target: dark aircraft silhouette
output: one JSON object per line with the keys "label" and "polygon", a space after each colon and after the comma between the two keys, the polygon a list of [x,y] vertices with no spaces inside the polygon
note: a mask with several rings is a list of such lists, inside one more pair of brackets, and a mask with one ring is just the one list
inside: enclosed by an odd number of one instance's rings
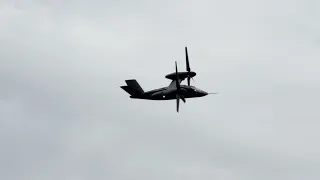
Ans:
{"label": "dark aircraft silhouette", "polygon": [[[169,86],[156,89],[145,92],[136,80],[134,79],[125,80],[127,86],[119,86],[125,91],[130,94],[130,98],[134,99],[155,100],[171,100],[176,99],[176,109],[179,113],[179,108],[180,98],[185,104],[187,98],[194,98],[201,97],[205,96],[209,94],[217,94],[215,93],[208,93],[200,89],[190,85],[190,78],[192,78],[197,74],[190,70],[187,49],[187,47],[185,47],[186,54],[186,58],[187,72],[178,72],[177,63],[176,61],[175,64],[176,72],[166,75],[165,77],[172,80]],[[184,78],[188,78],[188,85],[181,85],[181,82],[186,79]]]}

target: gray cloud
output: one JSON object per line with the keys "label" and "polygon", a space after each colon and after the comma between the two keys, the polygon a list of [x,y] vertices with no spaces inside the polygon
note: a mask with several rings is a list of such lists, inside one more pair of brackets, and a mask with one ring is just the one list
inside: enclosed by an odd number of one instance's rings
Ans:
{"label": "gray cloud", "polygon": [[[320,83],[318,68],[320,53],[317,43],[320,16],[316,8],[320,3],[313,1],[254,1],[226,1],[222,2],[200,1],[195,2],[171,1],[152,2],[146,1],[127,2],[123,1],[113,2],[95,0],[74,2],[54,1],[5,1],[0,4],[0,146],[0,179],[7,179],[169,179],[228,179],[232,180],[251,179],[319,179],[320,157],[318,122],[320,116],[318,112]],[[163,76],[174,71],[174,60],[178,61],[179,69],[184,70],[184,45],[189,47],[192,69],[198,73],[194,85],[209,92],[218,91],[220,95],[197,99],[191,99],[181,106],[180,114],[175,113],[175,101],[161,102],[130,100],[125,92],[119,88],[127,78],[136,78],[146,90],[170,84]]]}

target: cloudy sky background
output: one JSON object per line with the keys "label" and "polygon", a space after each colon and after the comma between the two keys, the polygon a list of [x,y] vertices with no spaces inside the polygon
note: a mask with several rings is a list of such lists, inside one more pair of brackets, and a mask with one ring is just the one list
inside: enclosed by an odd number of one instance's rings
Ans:
{"label": "cloudy sky background", "polygon": [[[1,0],[0,8],[0,179],[13,180],[51,180],[55,179],[86,180],[124,180],[129,179],[150,180],[206,179],[241,180],[320,179],[320,152],[319,137],[320,73],[319,69],[320,49],[320,2],[315,0],[223,1],[183,1],[179,0],[165,1],[105,1],[99,0],[63,1],[43,0],[17,1]],[[187,99],[187,104],[181,104],[180,113],[176,113],[174,101],[161,102],[133,100],[118,86],[125,85],[124,79],[136,78],[145,90],[166,86],[171,82],[163,77],[174,70],[174,61],[178,61],[178,70],[185,70],[184,46],[188,46],[191,68],[197,72],[194,85],[209,92],[219,92],[219,95],[196,99]]]}

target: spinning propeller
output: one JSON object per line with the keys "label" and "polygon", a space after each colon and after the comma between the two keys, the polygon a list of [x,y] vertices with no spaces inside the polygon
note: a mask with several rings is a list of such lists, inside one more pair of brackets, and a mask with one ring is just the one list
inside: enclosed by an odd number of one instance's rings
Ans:
{"label": "spinning propeller", "polygon": [[194,81],[193,77],[197,74],[196,73],[191,71],[191,70],[189,62],[187,47],[185,47],[186,61],[187,78],[188,86],[190,86],[190,79],[192,79]]}
{"label": "spinning propeller", "polygon": [[179,78],[179,76],[177,67],[177,63],[175,60],[176,76],[176,89],[177,87],[176,94],[176,98],[177,112],[179,112],[179,107],[180,99],[185,103],[186,101],[184,95],[183,97],[183,92],[187,91],[186,90],[180,87]]}

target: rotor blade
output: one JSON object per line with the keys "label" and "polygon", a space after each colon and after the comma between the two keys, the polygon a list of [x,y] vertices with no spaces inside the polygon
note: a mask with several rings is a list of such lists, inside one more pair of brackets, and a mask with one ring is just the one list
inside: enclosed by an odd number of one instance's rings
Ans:
{"label": "rotor blade", "polygon": [[180,88],[179,77],[178,73],[177,62],[175,61],[176,75],[176,87],[178,91]]}
{"label": "rotor blade", "polygon": [[189,76],[188,77],[187,82],[188,80],[188,86],[190,86],[190,79],[194,80],[192,81],[195,82],[194,78]]}
{"label": "rotor blade", "polygon": [[183,95],[180,96],[180,97],[185,104],[186,102],[186,101]]}
{"label": "rotor blade", "polygon": [[186,61],[186,69],[189,73],[190,72],[190,68],[188,54],[187,47],[185,47]]}
{"label": "rotor blade", "polygon": [[179,111],[179,104],[180,100],[179,102],[180,98],[178,94],[176,96],[176,109],[178,113]]}

